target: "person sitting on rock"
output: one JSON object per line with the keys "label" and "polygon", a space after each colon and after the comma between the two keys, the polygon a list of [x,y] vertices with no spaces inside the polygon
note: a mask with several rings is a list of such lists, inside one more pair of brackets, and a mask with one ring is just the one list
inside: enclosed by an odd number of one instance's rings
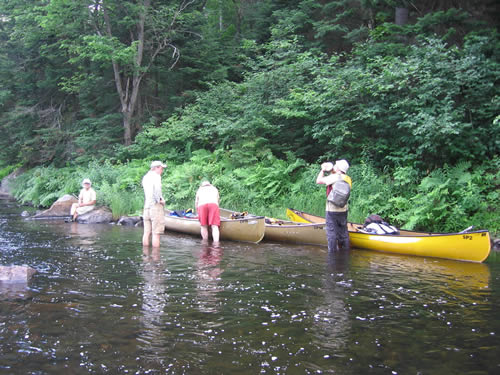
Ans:
{"label": "person sitting on rock", "polygon": [[71,211],[72,221],[76,221],[78,215],[81,215],[89,212],[93,210],[95,206],[96,202],[96,194],[95,190],[91,188],[91,181],[87,178],[83,180],[82,185],[83,189],[81,189],[78,199],[78,203],[73,203],[71,207]]}

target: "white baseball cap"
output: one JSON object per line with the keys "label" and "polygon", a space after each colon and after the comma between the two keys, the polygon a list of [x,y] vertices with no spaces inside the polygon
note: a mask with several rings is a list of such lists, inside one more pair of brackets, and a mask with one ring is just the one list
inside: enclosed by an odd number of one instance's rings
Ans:
{"label": "white baseball cap", "polygon": [[152,168],[161,166],[161,167],[165,168],[168,166],[160,161],[154,161],[152,162],[150,167]]}
{"label": "white baseball cap", "polygon": [[343,159],[341,160],[337,160],[335,164],[335,168],[341,171],[341,172],[346,173],[349,168],[349,165],[347,161]]}
{"label": "white baseball cap", "polygon": [[87,184],[91,185],[91,183],[90,179],[86,178],[82,181],[82,185],[83,187],[86,183]]}
{"label": "white baseball cap", "polygon": [[329,162],[326,162],[322,164],[322,168],[323,170],[328,172],[332,171],[334,167],[333,163]]}

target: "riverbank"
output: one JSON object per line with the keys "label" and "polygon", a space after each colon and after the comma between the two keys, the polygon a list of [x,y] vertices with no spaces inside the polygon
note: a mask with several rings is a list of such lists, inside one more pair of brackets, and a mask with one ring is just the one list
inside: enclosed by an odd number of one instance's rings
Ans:
{"label": "riverbank", "polygon": [[[110,210],[105,207],[96,207],[95,209],[85,214],[78,216],[77,221],[80,224],[114,224],[121,225],[142,226],[142,216],[130,217],[124,216],[117,220],[113,220]],[[69,212],[71,205],[77,201],[76,197],[69,195],[65,195],[56,201],[49,209],[42,211],[38,211],[32,216],[24,212],[22,214],[26,219],[39,220],[60,220],[69,219]],[[199,234],[199,228],[193,231],[194,227],[189,226],[190,229],[183,227],[188,222],[181,220],[182,221],[172,220],[168,218],[170,224],[166,225],[167,230],[179,231],[184,233],[195,234]],[[221,233],[222,237],[232,238],[232,234],[241,232],[241,226],[237,224],[236,233],[232,233],[227,226],[225,230],[222,226]],[[500,241],[491,237],[487,237],[491,239],[491,249],[494,253],[499,250]],[[261,234],[258,240],[251,240],[251,242],[259,242],[264,237],[264,218],[261,217],[262,223]],[[482,243],[481,248],[484,248],[485,254],[480,261],[484,261],[489,251],[485,243]],[[487,258],[490,262],[495,260],[497,255],[493,255]],[[407,254],[406,251],[399,249],[397,253]],[[452,258],[451,254],[445,258],[455,259],[456,254]],[[356,247],[355,240],[356,239],[352,238],[353,246]],[[456,257],[463,260],[477,258],[464,258]],[[240,235],[236,238],[241,241]],[[432,252],[428,254],[433,256]],[[466,248],[470,247],[469,243]],[[367,247],[359,245],[363,248]],[[473,252],[477,255],[477,251]],[[462,241],[462,236],[459,236]]]}
{"label": "riverbank", "polygon": [[[495,189],[499,171],[494,169],[495,160],[476,167],[464,164],[451,168],[447,167],[419,177],[409,168],[401,168],[381,174],[367,164],[353,165],[348,172],[353,181],[349,212],[349,221],[362,223],[368,215],[376,213],[400,228],[437,232],[458,232],[472,225],[477,229],[488,229],[493,237],[500,238],[500,216],[498,210],[500,198]],[[221,206],[238,211],[248,211],[258,215],[285,219],[286,208],[290,207],[319,215],[324,215],[324,187],[314,184],[319,166],[310,165],[299,159],[293,159],[286,162],[270,156],[256,163],[242,167],[235,165],[229,154],[197,152],[187,161],[181,164],[169,163],[163,175],[163,191],[169,209],[181,209],[193,208],[195,193],[202,179],[208,179],[220,190]],[[140,181],[150,165],[150,160],[133,160],[126,163],[93,162],[88,165],[62,168],[40,167],[25,171],[13,180],[10,193],[23,203],[32,204],[36,207],[48,207],[64,194],[78,194],[82,178],[90,178],[97,193],[98,205],[110,207],[114,221],[123,216],[136,216],[140,214],[143,204],[143,194]]]}

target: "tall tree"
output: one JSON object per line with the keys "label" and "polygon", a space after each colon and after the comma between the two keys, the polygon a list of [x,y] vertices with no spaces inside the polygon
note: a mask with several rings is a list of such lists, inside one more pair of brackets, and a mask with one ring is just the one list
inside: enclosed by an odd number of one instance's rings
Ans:
{"label": "tall tree", "polygon": [[[116,88],[120,100],[123,117],[124,139],[125,145],[130,145],[134,136],[132,124],[132,120],[137,108],[139,91],[143,78],[148,72],[156,57],[168,49],[173,50],[171,68],[177,63],[179,56],[178,48],[174,44],[175,34],[181,30],[182,24],[181,17],[188,6],[193,4],[195,0],[182,0],[178,6],[163,6],[155,9],[151,9],[151,0],[142,0],[133,10],[135,17],[135,25],[131,25],[129,31],[130,39],[126,49],[132,46],[136,47],[133,55],[132,66],[124,67],[117,58],[112,57],[112,62]],[[102,0],[102,13],[104,21],[106,37],[112,41],[115,37],[113,26],[114,22],[110,19],[113,15],[118,16],[117,8],[121,8],[122,4],[118,4]],[[96,32],[102,37],[101,30],[97,27]],[[146,27],[150,27],[150,32],[146,32]]]}
{"label": "tall tree", "polygon": [[[86,23],[92,24],[92,31],[83,37],[68,41],[65,46],[73,56],[72,63],[85,66],[89,61],[104,65],[108,64],[113,72],[115,89],[119,99],[123,130],[123,140],[125,145],[131,145],[135,135],[134,117],[137,113],[141,88],[145,77],[150,71],[157,58],[169,51],[168,68],[173,68],[179,59],[180,53],[176,40],[179,34],[189,34],[197,37],[197,31],[190,29],[190,22],[196,15],[195,3],[201,4],[201,0],[181,0],[177,1],[153,0],[87,0],[79,4],[75,14],[81,14],[82,9],[88,12]],[[66,12],[65,7],[67,0],[52,0],[49,5],[48,17],[57,18],[62,12]],[[79,74],[73,77],[74,81],[86,80],[87,76]]]}

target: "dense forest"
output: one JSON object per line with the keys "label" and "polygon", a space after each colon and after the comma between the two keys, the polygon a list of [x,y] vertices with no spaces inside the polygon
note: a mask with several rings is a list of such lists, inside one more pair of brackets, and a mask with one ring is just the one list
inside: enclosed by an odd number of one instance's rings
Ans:
{"label": "dense forest", "polygon": [[169,208],[191,208],[200,179],[208,178],[220,189],[223,207],[282,217],[287,206],[319,214],[324,210],[324,189],[314,184],[319,162],[344,158],[350,162],[353,185],[348,219],[359,222],[374,212],[403,228],[453,232],[472,225],[500,233],[500,178],[500,41],[498,33],[500,6],[496,0],[174,0],[2,0],[0,8],[0,179],[19,167],[25,172],[15,181],[14,194],[21,201],[47,207],[64,193],[77,193],[82,177],[92,178],[100,203],[111,207],[115,216],[139,212],[143,201],[140,182],[151,160],[165,160],[169,166],[162,181]]}

